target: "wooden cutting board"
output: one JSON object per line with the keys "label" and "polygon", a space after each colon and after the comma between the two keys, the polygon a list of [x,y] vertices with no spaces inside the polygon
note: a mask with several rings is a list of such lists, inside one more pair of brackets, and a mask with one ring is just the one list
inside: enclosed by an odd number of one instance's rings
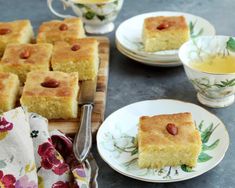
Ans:
{"label": "wooden cutting board", "polygon": [[[97,82],[97,86],[95,96],[94,106],[93,110],[92,119],[92,133],[95,134],[100,126],[104,119],[105,108],[106,104],[107,86],[108,82],[109,66],[109,39],[106,37],[95,37],[99,42],[99,55],[100,63],[98,73]],[[79,116],[77,119],[65,120],[50,120],[49,123],[49,130],[52,130],[57,129],[61,131],[66,134],[74,134],[78,131],[80,119]]]}

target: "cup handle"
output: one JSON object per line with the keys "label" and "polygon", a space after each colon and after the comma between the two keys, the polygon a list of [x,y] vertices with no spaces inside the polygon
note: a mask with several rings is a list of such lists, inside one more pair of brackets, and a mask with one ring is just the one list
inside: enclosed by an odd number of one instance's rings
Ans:
{"label": "cup handle", "polygon": [[[51,12],[55,15],[61,18],[70,18],[75,16],[69,15],[67,15],[61,14],[56,11],[55,10],[52,6],[52,4],[53,0],[47,0],[47,4]],[[68,0],[59,0],[64,4],[64,8],[66,8],[72,6],[70,1]]]}

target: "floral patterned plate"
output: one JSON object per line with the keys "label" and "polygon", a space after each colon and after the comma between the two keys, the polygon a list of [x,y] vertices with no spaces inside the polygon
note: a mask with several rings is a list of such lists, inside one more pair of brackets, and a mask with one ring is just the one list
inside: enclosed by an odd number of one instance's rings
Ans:
{"label": "floral patterned plate", "polygon": [[143,56],[151,58],[155,58],[155,60],[169,60],[167,59],[179,60],[178,55],[178,50],[170,50],[151,53],[152,52],[145,52],[143,48],[142,37],[142,32],[143,22],[145,18],[153,16],[176,16],[183,15],[188,23],[190,30],[190,34],[192,39],[198,36],[205,35],[215,35],[215,30],[213,26],[206,20],[200,17],[185,13],[179,12],[175,12],[163,11],[161,12],[157,12],[142,14],[131,18],[123,22],[118,28],[116,32],[116,40],[123,46],[127,49],[133,52]]}
{"label": "floral patterned plate", "polygon": [[[144,181],[153,182],[174,182],[189,179],[200,175],[215,167],[223,158],[229,146],[229,135],[224,125],[220,119],[201,107],[194,104],[173,100],[150,100],[135,103],[124,107],[111,114],[104,122],[101,126],[97,134],[97,144],[98,150],[103,160],[109,164],[112,168],[120,173],[129,177]],[[143,115],[149,115],[178,113],[181,112],[192,112],[197,127],[201,134],[202,144],[202,151],[199,156],[197,167],[191,168],[184,165],[176,167],[167,167],[160,169],[140,169],[137,164],[138,156],[138,148],[136,145],[136,137],[139,117]]]}

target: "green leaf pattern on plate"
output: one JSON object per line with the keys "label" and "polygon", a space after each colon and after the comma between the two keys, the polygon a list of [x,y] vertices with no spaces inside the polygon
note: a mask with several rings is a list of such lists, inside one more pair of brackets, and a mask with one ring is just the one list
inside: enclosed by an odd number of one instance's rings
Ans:
{"label": "green leaf pattern on plate", "polygon": [[203,34],[204,30],[205,29],[201,28],[196,32],[195,30],[195,26],[197,22],[197,20],[193,21],[195,22],[190,21],[189,23],[190,35],[191,38],[195,38]]}
{"label": "green leaf pattern on plate", "polygon": [[[117,124],[116,126],[116,135],[113,135],[109,132],[105,134],[104,142],[102,142],[103,147],[108,151],[111,151],[113,157],[120,160],[122,154],[123,155],[128,156],[128,161],[118,161],[127,169],[125,170],[130,171],[136,175],[140,176],[144,176],[148,174],[156,175],[164,179],[172,179],[172,176],[176,176],[180,173],[187,173],[194,172],[194,169],[185,165],[181,165],[180,167],[167,167],[159,169],[148,169],[146,168],[142,169],[138,168],[138,148],[137,137],[122,133]],[[218,139],[214,141],[210,144],[208,144],[213,133],[218,126],[213,123],[206,126],[204,121],[202,121],[196,126],[201,134],[202,145],[202,149],[200,154],[198,158],[198,163],[204,163],[208,161],[214,157],[205,152],[213,150],[219,145],[220,140]]]}

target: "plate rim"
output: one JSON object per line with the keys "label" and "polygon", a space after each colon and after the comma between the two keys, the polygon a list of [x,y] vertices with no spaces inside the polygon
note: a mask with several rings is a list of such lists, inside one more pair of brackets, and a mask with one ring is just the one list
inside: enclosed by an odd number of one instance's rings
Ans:
{"label": "plate rim", "polygon": [[116,47],[117,46],[118,46],[128,53],[133,54],[131,55],[137,58],[144,59],[151,61],[161,61],[165,63],[176,62],[176,61],[179,62],[180,62],[180,61],[179,57],[178,59],[160,59],[156,58],[154,59],[153,57],[149,58],[145,56],[142,56],[136,53],[131,51],[126,48],[117,40],[115,40]]}
{"label": "plate rim", "polygon": [[[142,17],[153,14],[177,14],[182,15],[182,14],[186,16],[186,15],[188,16],[192,16],[200,19],[207,23],[211,28],[213,32],[213,33],[208,36],[212,36],[210,35],[214,36],[216,34],[216,30],[214,26],[211,22],[204,18],[200,16],[195,15],[187,12],[169,11],[165,10],[167,11],[159,11],[151,12],[147,12],[140,14],[138,14],[127,19],[120,23],[115,32],[115,38],[119,41],[117,35],[118,37],[118,33],[122,25],[128,21],[137,17],[141,17],[142,15]],[[151,56],[167,57],[168,56],[172,58],[172,57],[177,56],[178,56],[178,52],[175,54],[168,55],[158,54],[152,54],[154,53],[146,54],[146,56],[152,55]],[[136,53],[138,53],[138,51],[133,51]]]}
{"label": "plate rim", "polygon": [[142,60],[135,57],[131,56],[122,50],[120,46],[119,48],[117,44],[116,46],[119,52],[123,54],[125,56],[133,60],[138,63],[154,67],[163,67],[167,68],[178,67],[183,65],[180,61],[178,62],[167,62],[161,63],[163,62],[157,62],[157,61],[153,63],[151,62],[147,62],[147,60]]}
{"label": "plate rim", "polygon": [[[225,125],[221,119],[211,112],[204,108],[198,105],[193,103],[175,99],[152,99],[148,100],[138,101],[124,106],[111,113],[105,120],[101,125],[100,128],[97,133],[96,140],[97,146],[97,150],[100,156],[105,162],[107,164],[114,170],[119,173],[127,177],[133,178],[133,179],[142,181],[146,182],[157,183],[169,183],[182,181],[191,179],[197,177],[206,173],[214,168],[222,161],[225,156],[225,155],[228,150],[230,143],[230,139],[228,131]],[[223,154],[220,158],[216,163],[212,165],[204,171],[197,173],[188,177],[180,178],[178,179],[162,180],[146,179],[129,174],[121,171],[116,168],[109,162],[105,158],[101,153],[100,150],[99,138],[102,130],[102,127],[107,119],[112,117],[115,113],[138,103],[154,102],[152,101],[157,101],[174,102],[183,103],[195,106],[196,107],[207,112],[212,116],[215,118],[217,118],[222,124],[220,125],[224,128],[226,136],[225,137],[227,141],[227,144]]]}

